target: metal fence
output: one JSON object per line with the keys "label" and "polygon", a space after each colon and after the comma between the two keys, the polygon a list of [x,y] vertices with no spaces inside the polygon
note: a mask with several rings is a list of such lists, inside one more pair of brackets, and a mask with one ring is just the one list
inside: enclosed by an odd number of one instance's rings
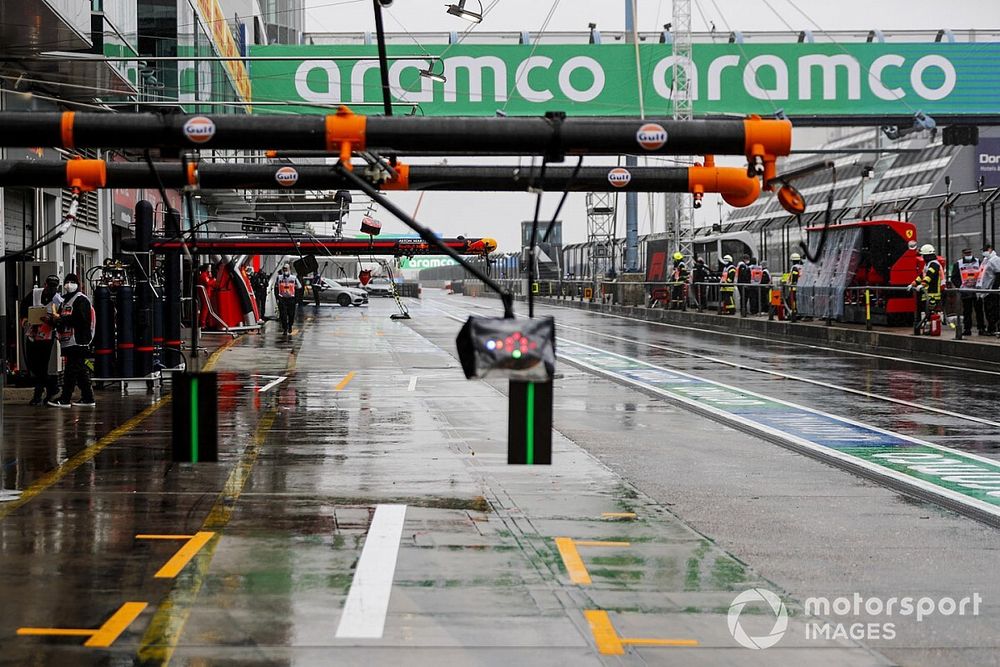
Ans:
{"label": "metal fence", "polygon": [[[566,302],[597,303],[718,313],[727,312],[736,317],[766,317],[771,320],[806,321],[822,322],[829,326],[842,321],[842,316],[849,315],[870,330],[883,326],[878,321],[877,313],[884,311],[890,299],[912,299],[913,307],[907,311],[915,315],[924,312],[921,292],[898,286],[852,286],[844,290],[840,316],[834,316],[831,308],[819,317],[798,312],[798,288],[786,284],[726,283],[713,282],[697,283],[665,281],[651,282],[567,280],[537,281],[531,284],[522,278],[497,281],[517,297],[525,297],[531,290],[536,297],[544,297]],[[982,300],[985,311],[1000,314],[1000,290],[948,287],[943,289],[938,308],[943,333],[952,332],[955,339],[964,339],[965,300]],[[479,280],[452,281],[452,291],[473,296],[494,296]],[[927,322],[914,317],[914,329],[921,325]]]}

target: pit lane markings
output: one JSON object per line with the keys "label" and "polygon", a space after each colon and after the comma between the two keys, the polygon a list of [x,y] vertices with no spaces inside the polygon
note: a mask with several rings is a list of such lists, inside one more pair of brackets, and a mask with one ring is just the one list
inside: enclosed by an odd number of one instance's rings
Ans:
{"label": "pit lane markings", "polygon": [[[152,617],[142,638],[137,654],[137,663],[166,665],[170,663],[188,619],[206,579],[216,550],[221,539],[209,540],[205,548],[200,551],[189,576],[178,579],[172,590],[161,602]],[[252,438],[241,453],[239,461],[231,471],[202,525],[202,532],[209,531],[219,533],[228,525],[263,447],[278,415],[278,407],[273,407],[260,418]],[[293,373],[297,364],[297,346],[289,356],[285,369],[285,373]]]}
{"label": "pit lane markings", "polygon": [[[756,433],[784,446],[831,463],[899,491],[920,497],[990,525],[1000,526],[1000,462],[864,424],[853,420],[710,380],[574,341],[557,338],[560,346],[559,357],[577,366],[626,384],[631,384],[665,397],[729,425]],[[434,308],[451,319],[461,320],[442,309]],[[567,347],[575,353],[567,355]]]}
{"label": "pit lane markings", "polygon": [[680,647],[692,647],[699,646],[698,640],[690,639],[629,638],[619,637],[607,611],[599,610],[584,610],[584,615],[590,627],[596,645],[600,654],[605,655],[624,655],[624,645],[641,646]]}
{"label": "pit lane markings", "polygon": [[670,399],[717,420],[764,436],[778,443],[843,467],[900,491],[911,493],[992,525],[1000,525],[1000,463],[971,453],[963,452],[764,395],[666,368],[606,350],[559,338],[560,359],[626,384],[630,384]]}
{"label": "pit lane markings", "polygon": [[144,602],[125,602],[100,628],[94,629],[31,627],[19,627],[15,633],[20,636],[84,636],[89,637],[83,645],[87,647],[102,648],[110,647],[122,633],[140,614],[148,605]]}
{"label": "pit lane markings", "polygon": [[[664,345],[616,335],[560,322],[559,328],[573,330],[601,337],[669,352],[728,366],[740,370],[746,370],[792,381],[799,382],[891,403],[923,411],[936,413],[954,418],[1000,428],[1000,422],[989,419],[883,395],[830,383],[798,375],[794,375],[734,362],[719,358]],[[600,313],[602,317],[611,317],[621,319],[632,320],[674,328],[691,329],[684,326],[648,321],[622,316]],[[848,352],[852,354],[902,361],[912,361],[894,357],[874,355],[846,350],[833,350]],[[973,370],[960,367],[940,365],[940,367],[958,370]],[[826,347],[798,344],[815,349],[832,350]],[[726,333],[739,338],[753,338],[745,335]],[[549,306],[569,310],[580,310],[559,306]],[[1000,374],[997,372],[985,371],[976,372]],[[927,363],[913,360],[913,363]]]}
{"label": "pit lane markings", "polygon": [[[132,432],[149,417],[172,401],[172,395],[162,397],[139,413],[101,438],[41,477],[21,492],[20,498],[10,499],[0,507],[0,521],[51,487],[78,468],[92,460],[107,447],[114,444],[122,437]],[[215,350],[201,369],[207,371],[212,370],[223,353],[237,342],[239,337],[228,340]]]}
{"label": "pit lane markings", "polygon": [[[257,390],[258,393],[262,393],[266,392],[287,380],[287,376],[278,376],[270,382]],[[273,376],[260,376],[266,378]]]}
{"label": "pit lane markings", "polygon": [[394,576],[407,505],[379,504],[376,508],[354,575],[350,589],[335,636],[339,638],[382,638]]}
{"label": "pit lane markings", "polygon": [[136,539],[155,540],[186,540],[185,544],[166,562],[154,576],[154,578],[175,578],[193,557],[217,534],[212,531],[200,531],[192,535],[137,534]]}
{"label": "pit lane markings", "polygon": [[911,408],[996,427],[1000,427],[1000,422],[923,404],[825,382],[798,375],[794,375],[729,361],[721,358],[696,353],[668,346],[634,339],[561,323],[559,328],[574,330],[601,337],[644,346],[690,357],[704,360],[738,369],[760,373],[787,380],[806,383],[821,387],[905,406]]}
{"label": "pit lane markings", "polygon": [[[861,352],[842,348],[836,348],[784,340],[764,342],[776,342],[782,345],[821,350],[843,354],[867,357],[882,360],[898,361],[906,363],[960,371],[991,375],[1000,375],[1000,371],[994,371],[977,368],[973,366],[958,366],[946,364],[941,364],[909,358]],[[579,308],[544,303],[540,304],[547,308],[573,311],[603,317],[619,319],[636,322],[648,325],[680,329],[700,334],[706,334],[705,330],[694,327],[655,321],[615,314],[591,311]],[[739,334],[726,331],[716,331],[715,334],[761,342],[761,338],[755,335]],[[489,309],[499,311],[503,309],[494,307]]]}
{"label": "pit lane markings", "polygon": [[566,537],[556,537],[555,543],[571,581],[575,584],[582,585],[590,585],[592,580],[577,547],[630,547],[630,542],[593,541],[587,540],[576,540]]}
{"label": "pit lane markings", "polygon": [[339,392],[344,390],[353,379],[357,373],[355,371],[351,371],[335,386],[334,390]]}

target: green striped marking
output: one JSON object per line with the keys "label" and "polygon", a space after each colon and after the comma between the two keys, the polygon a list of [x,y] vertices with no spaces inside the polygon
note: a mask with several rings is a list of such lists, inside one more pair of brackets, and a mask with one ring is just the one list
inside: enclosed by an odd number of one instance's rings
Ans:
{"label": "green striped marking", "polygon": [[528,383],[526,394],[527,407],[526,414],[526,464],[531,465],[534,463],[534,428],[535,406],[535,383]]}
{"label": "green striped marking", "polygon": [[195,463],[198,462],[198,435],[199,431],[198,416],[198,381],[197,377],[192,377],[190,392],[190,413],[191,435],[191,462]]}

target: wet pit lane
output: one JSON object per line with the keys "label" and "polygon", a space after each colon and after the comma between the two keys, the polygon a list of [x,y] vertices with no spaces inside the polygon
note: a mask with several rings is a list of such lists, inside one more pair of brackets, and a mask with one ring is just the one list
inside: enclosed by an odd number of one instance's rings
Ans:
{"label": "wet pit lane", "polygon": [[[537,305],[536,313],[557,316],[558,337],[586,344],[657,365],[820,410],[966,452],[1000,460],[1000,412],[996,399],[1000,370],[989,365],[973,366],[962,360],[885,357],[778,341],[763,341],[744,336],[698,331],[688,327],[663,325],[607,315],[595,316],[572,308]],[[491,299],[460,299],[467,312],[495,312],[497,308]]]}
{"label": "wet pit lane", "polygon": [[[291,339],[269,331],[235,341],[209,361],[219,376],[220,461],[216,464],[174,464],[169,461],[170,401],[155,394],[100,392],[96,411],[53,411],[6,404],[2,487],[22,494],[16,501],[0,503],[0,664],[281,665],[380,664],[403,659],[412,664],[613,664],[622,659],[639,664],[797,664],[821,658],[832,664],[885,665],[893,661],[852,639],[804,640],[802,630],[810,618],[796,597],[786,596],[794,633],[765,655],[738,647],[727,625],[726,610],[738,592],[759,586],[782,592],[801,567],[738,541],[726,531],[751,521],[738,517],[722,526],[698,515],[702,493],[718,494],[717,482],[684,491],[699,531],[677,514],[681,497],[653,497],[621,472],[599,461],[604,446],[642,442],[644,447],[618,451],[613,460],[671,481],[684,453],[661,454],[644,446],[669,424],[710,445],[720,428],[705,419],[574,367],[561,364],[557,410],[561,416],[554,438],[554,467],[506,466],[506,400],[503,383],[464,380],[453,352],[457,324],[432,312],[443,305],[455,313],[495,303],[446,300],[433,294],[412,306],[414,321],[391,322],[392,301],[375,300],[369,308],[306,307]],[[905,501],[832,470],[813,471],[848,502],[875,497],[899,517],[911,511]],[[733,432],[725,440],[760,458],[761,470],[743,480],[759,499],[774,467],[771,450],[752,450],[749,438]],[[622,354],[662,354],[654,360],[701,374],[713,363],[614,340]],[[558,312],[560,323],[634,337],[636,327]],[[565,327],[559,335],[609,348],[611,341]],[[995,543],[984,535],[963,557],[979,559]],[[775,448],[787,473],[801,474],[796,456]],[[749,615],[747,630],[765,633],[771,624],[767,616]],[[699,461],[705,470],[725,471],[730,454]],[[806,571],[829,570],[820,557],[804,555]],[[781,515],[783,503],[758,509],[761,518]],[[934,523],[956,535],[948,517],[936,514]],[[921,540],[934,545],[941,534],[928,530]],[[686,456],[709,457],[709,451],[692,449]],[[736,500],[735,484],[721,482]]]}

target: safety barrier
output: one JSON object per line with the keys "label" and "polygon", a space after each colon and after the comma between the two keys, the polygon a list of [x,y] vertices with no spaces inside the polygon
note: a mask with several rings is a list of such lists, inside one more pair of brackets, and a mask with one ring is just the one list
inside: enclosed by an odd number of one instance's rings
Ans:
{"label": "safety barrier", "polygon": [[[530,284],[524,279],[499,279],[500,283],[516,297],[525,297],[530,289],[536,297],[545,297],[557,300],[655,308],[691,309],[700,312],[721,312],[720,289],[734,287],[732,315],[740,317],[767,316],[770,320],[809,321],[819,320],[830,326],[839,321],[832,317],[802,317],[796,313],[794,301],[796,289],[786,284],[728,283],[708,282],[588,280],[540,280]],[[889,298],[913,298],[913,314],[922,312],[921,296],[919,292],[903,286],[886,286],[868,285],[848,287],[844,292],[845,310],[859,310],[867,331],[885,325],[877,322],[873,313],[883,308]],[[996,311],[996,320],[1000,320],[1000,289],[985,289],[945,287],[939,305],[942,328],[954,329],[954,340],[964,339],[964,298],[979,298]],[[452,288],[455,293],[477,296],[487,295],[478,280],[453,281]],[[630,303],[621,298],[623,290],[641,288],[644,295],[643,303]],[[744,294],[756,294],[756,298],[748,301],[746,310],[740,308]],[[781,293],[772,301],[772,290]],[[680,303],[676,297],[678,290],[682,290]],[[918,319],[913,325],[921,326]]]}

